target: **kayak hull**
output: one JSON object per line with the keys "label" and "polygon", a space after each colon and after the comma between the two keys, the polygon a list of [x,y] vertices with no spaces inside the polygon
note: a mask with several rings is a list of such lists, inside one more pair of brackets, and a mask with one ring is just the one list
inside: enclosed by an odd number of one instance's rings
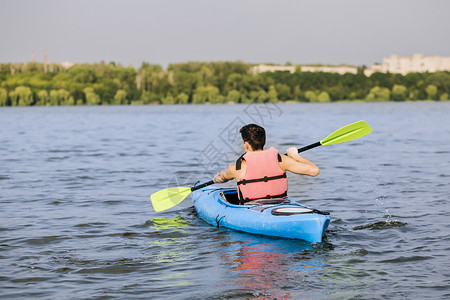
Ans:
{"label": "kayak hull", "polygon": [[203,188],[193,192],[192,195],[195,208],[199,216],[211,225],[219,227],[224,227],[253,234],[257,234],[295,239],[301,239],[313,243],[322,241],[323,234],[327,228],[330,222],[330,218],[317,210],[310,211],[309,213],[301,213],[289,215],[278,214],[274,213],[280,209],[307,208],[288,198],[283,204],[263,204],[239,205],[230,203],[227,199],[237,197],[237,193],[236,189],[219,189]]}

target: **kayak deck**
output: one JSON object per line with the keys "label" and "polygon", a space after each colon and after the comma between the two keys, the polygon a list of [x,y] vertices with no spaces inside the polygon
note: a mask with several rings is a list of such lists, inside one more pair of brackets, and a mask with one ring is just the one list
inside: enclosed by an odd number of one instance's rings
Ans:
{"label": "kayak deck", "polygon": [[205,188],[194,191],[192,195],[195,207],[200,217],[212,225],[219,227],[224,227],[249,233],[305,240],[311,242],[321,242],[323,234],[329,224],[330,220],[327,214],[304,206],[288,198],[282,199],[267,199],[255,201],[240,206],[236,189],[217,189]]}

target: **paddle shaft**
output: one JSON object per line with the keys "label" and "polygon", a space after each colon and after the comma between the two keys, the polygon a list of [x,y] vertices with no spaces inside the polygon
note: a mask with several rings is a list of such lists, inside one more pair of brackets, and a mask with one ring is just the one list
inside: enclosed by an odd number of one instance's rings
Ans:
{"label": "paddle shaft", "polygon": [[[322,145],[320,141],[315,143],[314,143],[304,147],[297,149],[298,151],[298,153],[303,152],[308,150]],[[285,154],[283,155],[288,155],[286,154]]]}
{"label": "paddle shaft", "polygon": [[191,187],[191,191],[194,191],[213,184],[216,183],[212,180],[210,181],[209,181],[200,185],[193,187]]}
{"label": "paddle shaft", "polygon": [[320,141],[312,144],[298,149],[298,153],[303,152],[308,150],[322,145],[320,142]]}

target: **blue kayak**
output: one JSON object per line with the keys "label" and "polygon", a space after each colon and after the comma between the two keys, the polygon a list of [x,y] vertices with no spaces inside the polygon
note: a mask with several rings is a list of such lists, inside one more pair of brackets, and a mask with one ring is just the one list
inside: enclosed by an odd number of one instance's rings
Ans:
{"label": "blue kayak", "polygon": [[195,208],[201,218],[213,226],[224,227],[249,233],[296,239],[301,239],[312,243],[322,241],[323,234],[330,222],[329,213],[320,211],[303,206],[289,198],[281,199],[264,199],[253,201],[244,205],[239,205],[238,193],[236,189],[214,189],[205,187],[194,191],[192,195]]}

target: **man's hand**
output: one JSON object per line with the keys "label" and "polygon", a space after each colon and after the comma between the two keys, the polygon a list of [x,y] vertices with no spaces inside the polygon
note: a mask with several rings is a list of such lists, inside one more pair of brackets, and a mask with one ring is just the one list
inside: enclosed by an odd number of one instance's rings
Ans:
{"label": "man's hand", "polygon": [[297,174],[302,174],[312,176],[316,176],[320,173],[319,169],[315,164],[299,155],[298,153],[298,149],[294,147],[287,148],[287,155],[289,159],[284,159],[280,165],[284,171],[285,170],[290,171]]}
{"label": "man's hand", "polygon": [[297,161],[300,159],[297,159],[302,157],[298,154],[298,149],[295,147],[291,147],[287,149],[287,155]]}
{"label": "man's hand", "polygon": [[225,172],[220,172],[214,177],[213,181],[216,183],[223,183],[228,181],[229,180],[225,178],[224,173]]}

